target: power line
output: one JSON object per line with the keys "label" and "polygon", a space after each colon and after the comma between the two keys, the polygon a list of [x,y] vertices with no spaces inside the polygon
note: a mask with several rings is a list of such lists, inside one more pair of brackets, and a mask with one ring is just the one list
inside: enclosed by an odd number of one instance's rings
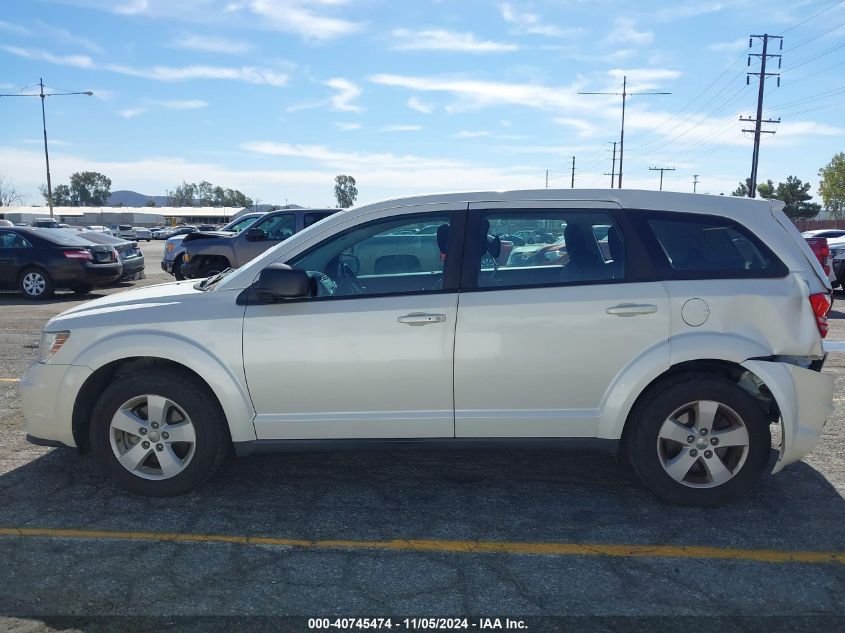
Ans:
{"label": "power line", "polygon": [[621,93],[603,92],[579,92],[579,94],[608,95],[622,96],[622,113],[621,128],[619,146],[619,161],[618,184],[619,188],[622,189],[623,162],[624,152],[624,139],[625,117],[626,100],[628,96],[643,95],[661,95],[672,94],[668,92],[651,92],[627,93],[627,76],[623,76],[623,85]]}
{"label": "power line", "polygon": [[816,35],[806,39],[802,41],[797,44],[786,49],[785,52],[790,52],[796,49],[820,38],[829,33],[845,26],[845,21],[824,31]]}
{"label": "power line", "polygon": [[838,0],[838,1],[805,19],[782,31],[782,35],[812,20],[839,5],[843,4],[844,0]]}
{"label": "power line", "polygon": [[817,55],[807,59],[788,67],[782,70],[784,73],[789,72],[795,69],[803,66],[809,63],[817,60],[830,54],[831,53],[843,48],[845,48],[845,42],[836,46],[830,48]]}

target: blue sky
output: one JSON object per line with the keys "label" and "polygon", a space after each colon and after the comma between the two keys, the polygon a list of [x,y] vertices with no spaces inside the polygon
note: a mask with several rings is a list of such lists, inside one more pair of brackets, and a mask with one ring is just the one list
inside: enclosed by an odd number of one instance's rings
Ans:
{"label": "blue sky", "polygon": [[[818,169],[845,146],[845,2],[711,0],[658,2],[515,0],[99,0],[4,0],[0,21],[0,93],[31,92],[41,76],[52,91],[94,90],[95,96],[50,97],[47,101],[53,183],[66,182],[72,171],[99,170],[113,179],[112,188],[161,195],[182,181],[206,180],[238,189],[264,202],[320,206],[333,203],[333,175],[346,172],[358,178],[361,202],[428,191],[544,187],[546,169],[551,170],[551,186],[569,187],[569,164],[576,155],[576,187],[607,187],[611,141],[619,139],[620,99],[577,94],[581,91],[618,91],[626,74],[632,91],[669,91],[671,95],[630,97],[626,118],[625,187],[657,189],[659,176],[649,166],[676,167],[665,175],[664,189],[692,191],[693,174],[699,174],[699,192],[728,193],[749,173],[752,143],[737,117],[754,113],[757,89],[745,80],[749,31],[784,35],[782,83],[767,82],[766,115],[783,121],[762,143],[759,175],[776,181],[793,174],[816,185]],[[39,108],[36,98],[1,98],[0,172],[34,204],[42,202],[37,187],[45,182]]]}

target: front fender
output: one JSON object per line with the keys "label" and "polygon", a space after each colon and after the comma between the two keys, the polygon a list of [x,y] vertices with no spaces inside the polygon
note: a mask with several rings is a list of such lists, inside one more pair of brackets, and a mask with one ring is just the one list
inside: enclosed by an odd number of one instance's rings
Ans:
{"label": "front fender", "polygon": [[[190,339],[169,332],[136,330],[131,334],[122,335],[118,333],[104,337],[91,346],[86,348],[72,361],[73,365],[85,366],[94,371],[110,363],[130,358],[149,357],[167,360],[184,366],[203,378],[218,398],[225,414],[233,442],[256,440],[256,435],[253,421],[255,413],[244,382],[242,361],[231,364],[214,355],[205,347]],[[237,357],[241,358],[239,348]]]}

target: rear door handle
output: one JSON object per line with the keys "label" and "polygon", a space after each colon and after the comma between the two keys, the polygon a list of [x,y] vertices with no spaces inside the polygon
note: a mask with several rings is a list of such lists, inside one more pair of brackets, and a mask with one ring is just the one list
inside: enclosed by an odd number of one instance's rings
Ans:
{"label": "rear door handle", "polygon": [[415,326],[425,325],[435,323],[441,323],[446,321],[446,315],[437,313],[412,313],[396,318],[399,323]]}
{"label": "rear door handle", "polygon": [[657,306],[652,304],[620,304],[606,309],[607,314],[623,317],[627,317],[657,313]]}

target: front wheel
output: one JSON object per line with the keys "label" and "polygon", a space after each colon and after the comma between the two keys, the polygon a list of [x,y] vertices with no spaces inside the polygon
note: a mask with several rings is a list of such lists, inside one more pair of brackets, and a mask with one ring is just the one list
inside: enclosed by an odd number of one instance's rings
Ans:
{"label": "front wheel", "polygon": [[44,271],[39,268],[30,267],[23,270],[20,274],[18,280],[18,286],[20,291],[29,299],[43,299],[51,297],[54,293],[54,287],[49,275]]}
{"label": "front wheel", "polygon": [[182,264],[180,260],[176,260],[173,264],[172,269],[172,273],[174,277],[178,282],[184,280],[184,276],[182,272]]}
{"label": "front wheel", "polygon": [[718,505],[747,493],[762,476],[767,466],[771,448],[771,438],[767,418],[762,408],[752,397],[733,382],[725,378],[708,374],[688,373],[666,380],[651,390],[632,412],[631,427],[628,436],[628,455],[634,469],[648,488],[664,501],[683,505],[708,507]]}
{"label": "front wheel", "polygon": [[193,377],[178,371],[157,369],[142,371],[122,377],[105,389],[93,410],[90,431],[92,452],[97,460],[116,483],[131,493],[149,496],[171,496],[184,493],[199,485],[217,469],[225,457],[230,441],[225,419],[206,386]]}

